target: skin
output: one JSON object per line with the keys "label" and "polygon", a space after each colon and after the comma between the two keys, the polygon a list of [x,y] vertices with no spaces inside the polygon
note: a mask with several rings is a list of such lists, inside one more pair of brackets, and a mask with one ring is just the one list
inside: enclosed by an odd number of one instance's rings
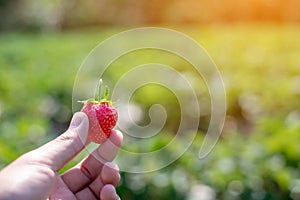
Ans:
{"label": "skin", "polygon": [[115,187],[119,184],[120,178],[118,166],[112,163],[122,143],[123,136],[121,132],[113,130],[109,138],[87,157],[76,166],[67,171],[63,174],[58,174],[58,171],[81,151],[90,141],[87,141],[88,125],[88,118],[84,113],[80,112],[74,114],[72,121],[68,130],[57,138],[38,148],[23,155],[9,165],[0,172],[0,200],[12,200],[16,199],[28,200],[53,199],[70,200],[77,199],[82,200],[86,199],[91,200],[97,199],[106,200],[115,200],[120,199],[116,192]]}

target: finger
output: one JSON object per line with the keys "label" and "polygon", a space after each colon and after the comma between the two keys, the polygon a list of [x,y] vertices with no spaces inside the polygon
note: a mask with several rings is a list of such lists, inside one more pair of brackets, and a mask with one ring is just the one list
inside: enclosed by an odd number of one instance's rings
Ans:
{"label": "finger", "polygon": [[49,198],[51,200],[61,199],[76,200],[76,199],[75,195],[71,192],[60,177],[58,177],[55,182],[54,186],[53,186],[51,194]]}
{"label": "finger", "polygon": [[84,189],[80,191],[75,194],[77,200],[96,200],[100,198],[98,196],[97,198],[98,194],[97,196],[87,187],[85,188]]}
{"label": "finger", "polygon": [[103,200],[119,200],[120,198],[117,194],[114,186],[109,184],[105,185],[104,185],[100,193],[100,199]]}
{"label": "finger", "polygon": [[62,174],[61,177],[62,179],[68,187],[73,193],[75,193],[82,189],[84,187],[90,182],[91,182],[90,178],[89,178],[81,171],[80,166],[76,166]]}
{"label": "finger", "polygon": [[89,186],[89,187],[93,192],[95,194],[100,194],[100,190],[101,191],[103,186],[107,184],[110,184],[114,186],[115,187],[117,186],[120,180],[119,169],[117,165],[113,163],[106,163],[103,167],[101,173]]}
{"label": "finger", "polygon": [[101,178],[100,174],[89,186],[89,187],[94,194],[98,194],[96,195],[99,196],[100,192],[102,189],[104,185],[101,179]]}
{"label": "finger", "polygon": [[89,124],[87,116],[83,112],[75,113],[71,122],[69,129],[64,133],[52,141],[44,145],[37,150],[42,157],[43,163],[49,165],[53,170],[57,171],[62,168],[65,164],[78,154],[84,147],[87,140],[88,128]]}
{"label": "finger", "polygon": [[[73,193],[77,192],[84,187],[90,182],[91,182],[96,179],[96,180],[99,178],[96,178],[100,173],[102,169],[103,163],[101,162],[96,158],[95,158],[94,154],[100,151],[103,151],[107,153],[107,154],[111,154],[112,150],[110,149],[115,149],[115,147],[120,147],[122,142],[123,136],[121,132],[117,131],[112,131],[112,132],[109,138],[99,147],[90,155],[78,165],[61,175],[61,176],[64,181],[68,186]],[[118,151],[113,152],[114,155],[102,155],[105,157],[102,159],[108,159],[112,160],[116,155]],[[106,145],[106,143],[108,144],[110,145]],[[112,146],[114,147],[109,147]]]}
{"label": "finger", "polygon": [[116,187],[119,183],[120,179],[119,169],[117,165],[113,163],[109,162],[103,166],[101,173],[101,178],[103,183],[106,184],[111,184]]}
{"label": "finger", "polygon": [[115,157],[121,145],[123,140],[123,136],[121,132],[113,130],[109,138],[89,155],[81,164],[81,169],[85,175],[91,179],[92,180],[94,179],[100,174],[103,164],[107,162],[111,162]]}

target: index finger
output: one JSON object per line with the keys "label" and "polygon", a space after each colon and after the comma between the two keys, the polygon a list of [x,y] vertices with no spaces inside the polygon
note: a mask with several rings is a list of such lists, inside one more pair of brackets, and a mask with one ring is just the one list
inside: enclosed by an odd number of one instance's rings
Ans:
{"label": "index finger", "polygon": [[116,156],[119,149],[122,143],[123,139],[123,134],[119,131],[113,130],[109,138],[89,155],[81,164],[81,168],[85,169],[91,178],[96,178],[100,172],[102,168],[102,167],[104,163],[113,161]]}
{"label": "index finger", "polygon": [[64,173],[61,177],[68,186],[72,192],[76,192],[88,184],[88,183],[93,181],[100,173],[103,166],[106,162],[111,162],[115,157],[122,143],[123,139],[123,134],[119,131],[113,130],[109,138],[102,144],[96,149],[84,160],[77,166]]}

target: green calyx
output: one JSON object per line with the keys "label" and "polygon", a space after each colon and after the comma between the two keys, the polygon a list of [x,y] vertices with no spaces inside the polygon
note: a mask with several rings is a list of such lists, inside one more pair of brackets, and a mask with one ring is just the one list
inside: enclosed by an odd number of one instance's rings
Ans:
{"label": "green calyx", "polygon": [[107,86],[105,86],[105,90],[103,96],[102,93],[102,79],[100,79],[99,84],[97,86],[98,93],[96,93],[95,98],[91,98],[87,100],[83,101],[78,101],[78,102],[86,104],[89,103],[95,103],[95,104],[99,103],[103,103],[105,102],[110,104],[111,106],[112,104],[112,102],[108,100],[109,94],[109,90]]}

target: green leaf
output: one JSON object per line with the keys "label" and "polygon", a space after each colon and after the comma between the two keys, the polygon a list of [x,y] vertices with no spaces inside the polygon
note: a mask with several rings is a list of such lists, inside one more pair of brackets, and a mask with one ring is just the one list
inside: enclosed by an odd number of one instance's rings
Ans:
{"label": "green leaf", "polygon": [[109,94],[109,90],[107,86],[105,86],[105,92],[103,98],[103,99],[105,102],[108,98]]}

